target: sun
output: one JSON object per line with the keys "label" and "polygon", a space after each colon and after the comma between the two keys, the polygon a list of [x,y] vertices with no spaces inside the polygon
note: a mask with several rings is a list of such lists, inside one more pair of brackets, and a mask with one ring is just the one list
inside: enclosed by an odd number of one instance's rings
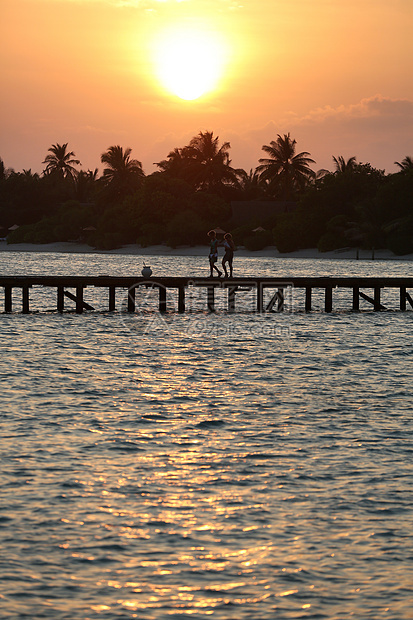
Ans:
{"label": "sun", "polygon": [[155,44],[155,68],[158,79],[167,90],[184,100],[195,100],[216,88],[219,81],[222,76],[226,58],[225,46],[218,36],[214,33],[198,29],[180,28],[161,33]]}

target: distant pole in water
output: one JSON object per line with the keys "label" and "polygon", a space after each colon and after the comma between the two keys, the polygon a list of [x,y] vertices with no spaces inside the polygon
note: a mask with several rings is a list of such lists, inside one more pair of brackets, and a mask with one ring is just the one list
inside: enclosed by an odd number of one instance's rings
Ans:
{"label": "distant pole in water", "polygon": [[375,250],[373,246],[372,251],[372,255],[371,259],[374,260],[375,258]]}
{"label": "distant pole in water", "polygon": [[356,260],[359,260],[359,248],[357,248],[356,253]]}

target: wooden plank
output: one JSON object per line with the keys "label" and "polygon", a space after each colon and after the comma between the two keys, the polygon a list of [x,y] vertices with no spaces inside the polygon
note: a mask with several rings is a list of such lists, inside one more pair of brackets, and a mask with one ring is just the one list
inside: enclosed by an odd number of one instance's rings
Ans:
{"label": "wooden plank", "polygon": [[80,284],[76,286],[76,311],[77,315],[82,313],[84,308],[83,293],[84,292],[83,285]]}
{"label": "wooden plank", "polygon": [[406,287],[400,287],[400,310],[402,311],[406,311]]}
{"label": "wooden plank", "polygon": [[136,289],[133,285],[128,291],[128,312],[132,313],[135,312],[135,308],[136,306],[135,302],[136,294]]}
{"label": "wooden plank", "polygon": [[284,290],[283,288],[279,288],[278,290],[278,294],[277,311],[279,312],[283,312],[284,310],[284,304],[285,300],[284,295]]}
{"label": "wooden plank", "polygon": [[[371,297],[360,291],[359,290],[359,294],[361,298],[367,301],[373,305],[375,310],[376,310],[376,306],[375,307],[376,302],[374,298]],[[377,309],[384,310],[388,309],[380,303],[379,302],[379,306]]]}
{"label": "wooden plank", "polygon": [[353,311],[358,312],[359,310],[359,301],[360,297],[359,292],[359,287],[355,287],[357,286],[353,287],[353,305],[352,307]]}
{"label": "wooden plank", "polygon": [[184,313],[185,311],[185,287],[181,285],[178,289],[178,312],[180,313]]}
{"label": "wooden plank", "polygon": [[57,289],[57,310],[59,313],[63,313],[64,309],[64,287],[62,286],[58,286]]}
{"label": "wooden plank", "polygon": [[68,291],[64,291],[64,295],[76,303],[76,313],[82,313],[83,309],[90,310],[94,310],[94,308],[83,300],[83,287],[79,287],[80,291],[77,286],[76,293],[75,295]]}
{"label": "wooden plank", "polygon": [[235,310],[235,295],[237,290],[237,286],[229,286],[228,289],[228,311],[230,312],[234,312]]}
{"label": "wooden plank", "polygon": [[29,307],[29,293],[30,287],[26,285],[22,287],[22,312],[23,314],[27,314],[30,312]]}
{"label": "wooden plank", "polygon": [[4,304],[5,312],[8,313],[12,312],[12,286],[8,285],[7,284],[4,288]]}
{"label": "wooden plank", "polygon": [[308,286],[306,286],[305,291],[305,310],[306,312],[310,312],[312,308],[312,288]]}
{"label": "wooden plank", "polygon": [[325,289],[325,312],[329,313],[332,312],[332,286],[327,286]]}
{"label": "wooden plank", "polygon": [[259,283],[257,287],[257,312],[262,314],[264,310],[263,305],[263,287],[261,283]]}
{"label": "wooden plank", "polygon": [[376,286],[374,289],[374,309],[375,311],[379,311],[382,307],[380,302],[381,294],[381,288]]}
{"label": "wooden plank", "polygon": [[277,302],[277,312],[282,312],[284,308],[284,289],[278,289],[278,291],[276,292],[268,303],[266,307],[266,311],[268,312],[272,312],[275,305]]}
{"label": "wooden plank", "polygon": [[116,307],[116,287],[114,286],[109,286],[109,310],[110,312],[115,311]]}
{"label": "wooden plank", "polygon": [[164,313],[167,309],[167,305],[166,301],[167,299],[166,294],[167,290],[165,286],[160,286],[159,289],[159,312]]}
{"label": "wooden plank", "polygon": [[214,292],[215,290],[213,286],[207,286],[207,304],[208,312],[212,312],[211,313],[215,312],[215,297]]}

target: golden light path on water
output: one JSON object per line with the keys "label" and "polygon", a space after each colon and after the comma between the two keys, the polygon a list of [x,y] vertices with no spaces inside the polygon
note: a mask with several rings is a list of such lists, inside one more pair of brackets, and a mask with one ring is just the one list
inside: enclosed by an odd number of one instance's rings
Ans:
{"label": "golden light path on water", "polygon": [[[144,333],[136,326],[140,318],[120,312],[56,313],[54,296],[47,312],[2,314],[2,349],[0,383],[3,402],[0,489],[0,534],[3,552],[0,561],[1,619],[48,618],[55,620],[201,618],[225,620],[327,618],[332,619],[411,620],[412,443],[412,312],[372,312],[364,306],[360,314],[340,310],[328,316],[319,309],[307,314],[301,311],[259,317],[250,312],[208,317],[204,312],[170,315],[172,331]],[[237,260],[237,269],[244,272],[292,271],[385,272],[410,274],[410,264],[280,262]],[[142,261],[133,256],[71,256],[72,273],[134,273]],[[67,256],[8,256],[2,261],[2,271],[68,273]],[[173,268],[177,276],[190,269],[202,271],[206,260],[167,258],[151,261],[157,272]],[[33,308],[49,299],[45,290],[32,290]],[[290,326],[290,332],[261,330],[262,325]],[[205,323],[200,333],[190,328],[198,315]],[[237,331],[228,329],[236,319]]]}

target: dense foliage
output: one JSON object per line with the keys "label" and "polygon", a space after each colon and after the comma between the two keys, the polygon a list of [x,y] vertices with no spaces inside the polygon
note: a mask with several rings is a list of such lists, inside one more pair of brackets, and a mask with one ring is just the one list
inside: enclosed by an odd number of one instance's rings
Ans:
{"label": "dense foliage", "polygon": [[[287,134],[262,147],[267,157],[259,160],[257,168],[248,172],[232,167],[229,155],[230,143],[221,144],[212,132],[201,132],[186,146],[174,149],[158,166],[158,171],[146,176],[140,162],[131,157],[131,149],[115,145],[102,154],[103,172],[78,170],[80,162],[66,144],[53,144],[44,160],[45,168],[40,175],[27,170],[17,172],[6,168],[0,158],[0,236],[7,237],[7,243],[45,243],[59,241],[83,241],[100,249],[109,249],[132,243],[143,245],[166,244],[170,246],[203,244],[207,242],[206,231],[218,226],[232,231],[236,243],[252,250],[275,244],[282,253],[316,246],[321,252],[346,247],[387,248],[398,254],[413,253],[413,159],[408,156],[397,163],[398,173],[386,174],[368,164],[358,163],[355,158],[333,157],[334,170],[313,171],[309,166],[314,163],[308,152],[296,153],[296,142]],[[237,228],[231,209],[231,201],[283,201],[285,208],[264,217],[252,202],[250,220]]]}

